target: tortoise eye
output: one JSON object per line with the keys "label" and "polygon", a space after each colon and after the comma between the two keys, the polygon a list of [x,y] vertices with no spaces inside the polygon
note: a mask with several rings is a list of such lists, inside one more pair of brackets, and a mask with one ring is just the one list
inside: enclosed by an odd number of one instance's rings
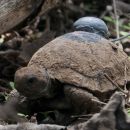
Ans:
{"label": "tortoise eye", "polygon": [[28,77],[27,82],[29,84],[34,84],[32,83],[36,82],[37,78],[33,76],[29,76],[31,77]]}

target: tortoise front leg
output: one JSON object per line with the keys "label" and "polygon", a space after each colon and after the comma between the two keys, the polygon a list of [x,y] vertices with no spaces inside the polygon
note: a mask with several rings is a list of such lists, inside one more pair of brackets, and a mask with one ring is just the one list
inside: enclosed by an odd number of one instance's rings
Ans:
{"label": "tortoise front leg", "polygon": [[[90,93],[85,90],[78,88],[77,88],[74,86],[69,85],[65,85],[64,88],[64,92],[65,96],[68,101],[72,106],[76,114],[83,114],[90,113],[94,113],[99,111],[101,106],[101,103],[97,102],[95,102],[100,100],[94,96],[92,96],[94,95]],[[94,100],[92,100],[93,98]],[[95,99],[96,101],[94,101]]]}

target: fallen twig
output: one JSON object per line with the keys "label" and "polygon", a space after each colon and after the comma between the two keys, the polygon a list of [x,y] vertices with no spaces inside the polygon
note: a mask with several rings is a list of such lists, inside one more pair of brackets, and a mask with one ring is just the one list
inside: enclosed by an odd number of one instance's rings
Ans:
{"label": "fallen twig", "polygon": [[106,105],[106,103],[98,100],[92,99],[92,101],[99,103],[102,105]]}
{"label": "fallen twig", "polygon": [[124,88],[125,92],[127,89],[126,87],[127,83],[127,66],[125,64],[124,75]]}
{"label": "fallen twig", "polygon": [[123,90],[123,89],[119,87],[119,85],[114,82],[107,74],[104,74],[105,77],[114,85],[123,93],[126,95],[128,95],[128,93]]}
{"label": "fallen twig", "polygon": [[117,13],[116,2],[116,0],[113,0],[113,5],[115,17],[116,23],[115,27],[116,26],[117,39],[118,37],[119,39],[119,17]]}
{"label": "fallen twig", "polygon": [[93,116],[93,114],[89,114],[85,115],[72,115],[71,118],[88,118],[89,116],[89,118]]}
{"label": "fallen twig", "polygon": [[130,33],[125,36],[122,36],[122,37],[111,40],[113,42],[120,41],[130,36]]}
{"label": "fallen twig", "polygon": [[0,125],[0,130],[66,130],[66,127],[64,126],[55,125],[43,124],[38,125],[33,123],[19,123],[21,124],[11,125],[7,125],[3,126],[5,125]]}

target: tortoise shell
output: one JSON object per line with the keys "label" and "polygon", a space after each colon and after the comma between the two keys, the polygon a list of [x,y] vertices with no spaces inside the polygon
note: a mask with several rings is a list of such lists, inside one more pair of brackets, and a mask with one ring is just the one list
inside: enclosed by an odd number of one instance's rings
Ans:
{"label": "tortoise shell", "polygon": [[[59,37],[50,42],[41,48],[34,54],[29,63],[28,66],[33,66],[45,68],[52,77],[60,81],[61,83],[66,84],[71,84],[76,86],[80,88],[86,89],[92,92],[98,92],[102,93],[114,90],[117,88],[116,85],[123,86],[125,82],[125,80],[130,81],[130,63],[127,55],[115,45],[108,40],[96,34],[86,32],[78,31],[74,31],[76,32],[69,33]],[[125,73],[125,68],[127,68],[126,75],[128,76],[125,76],[124,71]]]}

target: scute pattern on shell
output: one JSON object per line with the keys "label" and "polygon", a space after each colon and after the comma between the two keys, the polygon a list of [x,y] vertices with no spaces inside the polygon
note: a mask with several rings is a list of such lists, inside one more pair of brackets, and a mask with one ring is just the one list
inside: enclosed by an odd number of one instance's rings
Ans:
{"label": "scute pattern on shell", "polygon": [[81,31],[80,34],[78,30],[78,32],[70,33],[65,34],[63,37],[67,39],[72,39],[70,40],[78,41],[80,43],[81,42],[86,43],[86,41],[89,43],[95,43],[101,40],[102,37],[99,35],[92,33],[85,33]]}
{"label": "scute pattern on shell", "polygon": [[[98,40],[93,44],[89,41],[88,40],[84,40],[84,35],[88,36],[88,32],[74,32],[66,35],[76,35],[77,38],[75,40],[67,37],[64,35],[57,38],[44,46],[35,53],[29,63],[28,66],[32,66],[32,65],[37,67],[40,66],[47,69],[50,76],[57,79],[63,83],[68,84],[72,84],[78,87],[81,87],[88,90],[100,92],[104,92],[114,90],[117,88],[114,85],[105,75],[107,75],[116,83],[120,85],[124,85],[124,70],[126,65],[128,70],[127,73],[127,80],[130,81],[130,63],[128,58],[126,54],[121,50],[117,48],[109,41],[105,39],[100,37],[100,40]],[[83,41],[79,43],[78,37]]]}

